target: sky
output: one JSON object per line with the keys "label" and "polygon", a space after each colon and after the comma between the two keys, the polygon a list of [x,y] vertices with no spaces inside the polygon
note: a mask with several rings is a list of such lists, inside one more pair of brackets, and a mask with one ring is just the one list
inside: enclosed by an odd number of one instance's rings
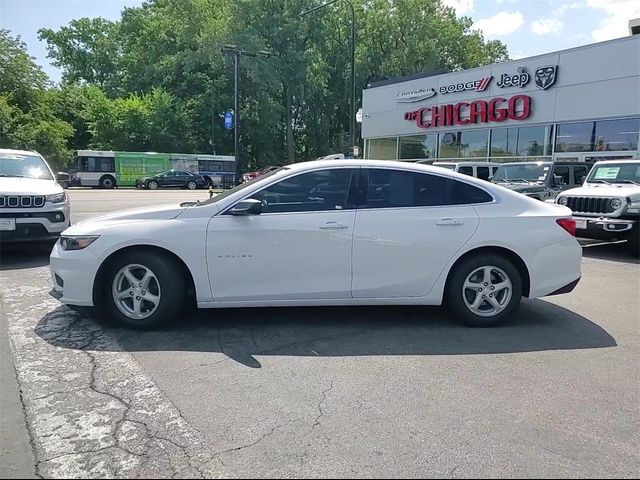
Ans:
{"label": "sky", "polygon": [[[474,28],[482,30],[486,39],[497,39],[506,43],[511,58],[516,59],[621,37],[628,35],[628,20],[640,17],[640,0],[440,0],[445,4],[454,8],[458,16],[469,16],[474,20]],[[19,35],[27,45],[29,52],[43,68],[53,81],[60,81],[61,71],[50,64],[44,42],[39,41],[37,32],[39,28],[57,29],[68,24],[74,18],[100,16],[112,20],[119,19],[122,8],[141,5],[142,0],[0,0],[0,28],[11,30],[13,35]]]}

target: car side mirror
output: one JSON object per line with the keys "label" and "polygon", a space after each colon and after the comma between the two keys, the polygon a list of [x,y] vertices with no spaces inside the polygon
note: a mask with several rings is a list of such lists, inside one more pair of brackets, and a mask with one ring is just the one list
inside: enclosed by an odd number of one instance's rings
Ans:
{"label": "car side mirror", "polygon": [[493,175],[489,176],[489,178],[488,176],[487,181],[491,182],[493,179]]}
{"label": "car side mirror", "polygon": [[262,213],[263,204],[259,200],[253,199],[246,199],[239,202],[230,209],[230,214],[239,216],[258,215]]}
{"label": "car side mirror", "polygon": [[56,180],[60,182],[61,181],[68,181],[70,177],[70,176],[68,173],[64,172],[57,172],[56,175]]}

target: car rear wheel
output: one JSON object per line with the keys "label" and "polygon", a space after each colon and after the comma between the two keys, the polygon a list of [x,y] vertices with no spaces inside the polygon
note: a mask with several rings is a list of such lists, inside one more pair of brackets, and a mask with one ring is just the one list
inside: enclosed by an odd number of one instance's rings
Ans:
{"label": "car rear wheel", "polygon": [[109,265],[106,278],[104,296],[110,316],[119,323],[130,328],[139,329],[152,329],[166,324],[173,320],[179,312],[184,304],[186,292],[184,276],[178,265],[170,259],[153,253],[138,251],[131,251],[119,257]]}
{"label": "car rear wheel", "polygon": [[636,258],[640,258],[640,227],[637,223],[631,230],[630,234],[627,241],[628,248],[629,252],[632,256]]}
{"label": "car rear wheel", "polygon": [[446,296],[446,303],[459,319],[469,326],[478,327],[493,327],[504,323],[510,319],[520,304],[522,293],[522,279],[516,267],[508,260],[500,256],[491,254],[483,254],[470,258],[457,265],[448,282]]}
{"label": "car rear wheel", "polygon": [[153,190],[157,189],[158,188],[158,184],[157,182],[152,180],[153,181],[149,181],[147,185],[148,189]]}
{"label": "car rear wheel", "polygon": [[197,187],[197,183],[194,181],[190,181],[186,183],[188,184],[186,185],[189,190],[195,190]]}

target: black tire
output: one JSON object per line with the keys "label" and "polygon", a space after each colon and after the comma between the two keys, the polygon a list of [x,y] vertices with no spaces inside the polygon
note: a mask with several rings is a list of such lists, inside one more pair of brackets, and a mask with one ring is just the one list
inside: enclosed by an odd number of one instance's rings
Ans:
{"label": "black tire", "polygon": [[636,224],[632,229],[630,235],[627,240],[628,250],[632,257],[636,258],[640,258],[640,225]]}
{"label": "black tire", "polygon": [[148,184],[146,185],[149,190],[154,190],[158,189],[158,184],[156,181],[152,180],[146,183]]}
{"label": "black tire", "polygon": [[63,181],[60,183],[63,189],[68,189],[69,187],[69,181]]}
{"label": "black tire", "polygon": [[[503,324],[511,319],[520,304],[522,296],[522,278],[517,268],[507,259],[499,255],[482,253],[467,259],[456,265],[450,275],[446,286],[445,299],[446,304],[456,316],[460,320],[467,325],[473,327],[493,327]],[[506,274],[511,283],[511,296],[509,300],[504,297],[505,305],[501,311],[491,316],[483,316],[475,313],[466,305],[472,298],[462,296],[471,294],[470,289],[464,289],[463,285],[469,276],[479,269],[486,266],[495,267],[500,270],[490,270],[499,275]],[[480,293],[483,295],[494,296],[488,291]],[[490,307],[487,301],[481,300],[481,304]],[[485,288],[483,283],[479,288]],[[506,295],[505,292],[499,295]]]}
{"label": "black tire", "polygon": [[101,177],[99,182],[100,188],[107,189],[112,189],[116,187],[116,181],[114,177],[110,175],[105,175]]}
{"label": "black tire", "polygon": [[189,190],[196,190],[197,188],[197,183],[194,181],[188,181],[186,184],[186,188]]}
{"label": "black tire", "polygon": [[[133,250],[119,256],[109,264],[106,271],[103,295],[103,300],[110,318],[120,324],[129,328],[143,330],[155,329],[169,323],[174,320],[183,307],[186,296],[186,283],[182,270],[173,259],[156,253]],[[122,268],[132,264],[144,266],[155,275],[159,288],[159,301],[153,313],[142,319],[134,319],[124,314],[116,304],[112,291],[113,286],[116,275]]]}

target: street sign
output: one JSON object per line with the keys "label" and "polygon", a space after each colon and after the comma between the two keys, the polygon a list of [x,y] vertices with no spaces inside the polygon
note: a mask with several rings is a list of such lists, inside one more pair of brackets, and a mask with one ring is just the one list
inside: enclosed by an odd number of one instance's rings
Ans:
{"label": "street sign", "polygon": [[363,112],[361,107],[357,112],[356,115],[356,120],[358,123],[362,123],[363,119]]}
{"label": "street sign", "polygon": [[232,129],[234,125],[234,114],[232,110],[227,110],[224,115],[224,125],[226,129]]}
{"label": "street sign", "polygon": [[354,146],[353,149],[353,155],[354,157],[358,157],[359,155],[359,148],[358,146]]}

